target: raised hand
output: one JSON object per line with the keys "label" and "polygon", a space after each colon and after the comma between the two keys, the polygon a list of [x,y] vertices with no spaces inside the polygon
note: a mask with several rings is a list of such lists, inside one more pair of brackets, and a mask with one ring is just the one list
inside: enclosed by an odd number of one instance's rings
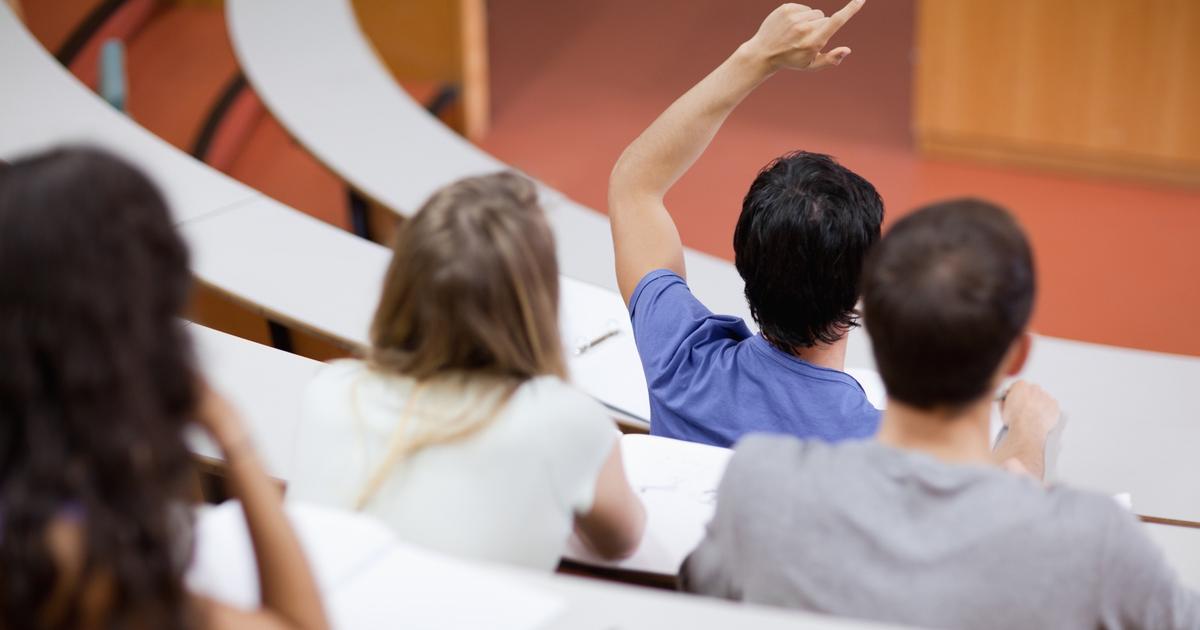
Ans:
{"label": "raised hand", "polygon": [[827,16],[821,11],[804,5],[791,3],[782,5],[769,14],[747,45],[754,54],[765,60],[775,69],[783,68],[812,71],[838,65],[851,53],[851,48],[843,46],[823,52],[831,37],[854,16],[865,5],[865,0],[851,0],[848,4],[832,15]]}

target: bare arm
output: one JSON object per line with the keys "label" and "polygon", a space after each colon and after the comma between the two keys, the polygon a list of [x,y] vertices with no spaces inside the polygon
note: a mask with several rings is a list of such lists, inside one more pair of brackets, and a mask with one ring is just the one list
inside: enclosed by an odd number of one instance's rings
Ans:
{"label": "bare arm", "polygon": [[240,499],[255,553],[259,577],[263,610],[255,613],[245,613],[220,605],[210,606],[210,626],[214,628],[320,630],[328,628],[321,597],[298,540],[282,509],[281,495],[262,467],[236,412],[223,398],[205,387],[204,398],[198,415],[224,453],[233,493]]}
{"label": "bare arm", "polygon": [[666,193],[702,154],[732,110],[760,84],[780,68],[816,70],[840,64],[851,50],[844,47],[821,53],[830,38],[860,9],[866,0],[853,0],[831,17],[800,4],[784,4],[770,14],[753,37],[738,48],[726,61],[671,105],[624,152],[615,165],[609,182],[609,208],[614,243],[618,283],[627,304],[639,280],[648,272],[663,267],[685,276],[682,242],[675,225],[663,202]]}
{"label": "bare arm", "polygon": [[612,559],[626,557],[636,550],[642,539],[646,518],[644,507],[639,498],[631,488],[624,471],[619,440],[617,441],[603,465],[597,481],[592,509],[586,514],[575,518],[576,532],[591,548],[604,557]]}
{"label": "bare arm", "polygon": [[1001,411],[1008,432],[994,452],[995,460],[1003,464],[1015,460],[1027,472],[1039,480],[1045,480],[1045,449],[1047,437],[1062,417],[1058,402],[1040,387],[1025,381],[1016,381],[1002,402]]}

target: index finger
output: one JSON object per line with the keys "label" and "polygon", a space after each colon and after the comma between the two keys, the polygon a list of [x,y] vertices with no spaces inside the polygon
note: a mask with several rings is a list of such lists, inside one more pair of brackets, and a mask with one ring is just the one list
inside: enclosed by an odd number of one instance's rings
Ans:
{"label": "index finger", "polygon": [[860,10],[865,3],[865,0],[851,0],[844,7],[827,18],[827,24],[822,33],[823,36],[828,38],[838,31],[843,26]]}

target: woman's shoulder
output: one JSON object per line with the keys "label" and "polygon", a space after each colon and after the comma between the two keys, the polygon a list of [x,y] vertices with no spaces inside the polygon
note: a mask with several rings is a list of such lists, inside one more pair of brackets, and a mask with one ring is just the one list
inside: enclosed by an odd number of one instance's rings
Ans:
{"label": "woman's shoulder", "polygon": [[537,434],[541,440],[555,448],[562,448],[568,443],[578,444],[581,448],[599,443],[607,444],[609,435],[616,430],[612,419],[603,406],[578,388],[560,378],[552,376],[542,376],[527,381],[519,388],[509,408],[509,417],[527,430]]}
{"label": "woman's shoulder", "polygon": [[361,411],[372,409],[377,405],[388,405],[396,398],[407,395],[406,379],[402,376],[385,374],[371,367],[368,362],[357,359],[340,359],[331,362],[320,368],[306,387],[303,398],[304,412],[309,416],[317,416],[331,418],[341,418],[354,409]]}
{"label": "woman's shoulder", "polygon": [[601,464],[619,437],[619,431],[610,415],[602,405],[581,390],[560,378],[549,376],[542,376],[528,381],[521,386],[509,411],[509,420],[516,429],[529,440],[527,444],[543,457],[557,479],[566,486],[579,482],[589,488],[593,487]]}
{"label": "woman's shoulder", "polygon": [[518,389],[514,403],[524,408],[555,414],[569,414],[573,416],[592,416],[607,417],[602,405],[578,388],[557,376],[546,375],[529,379]]}
{"label": "woman's shoulder", "polygon": [[307,390],[310,397],[315,396],[338,397],[346,395],[354,388],[358,388],[365,384],[383,383],[387,381],[388,389],[393,389],[396,384],[389,381],[404,379],[400,376],[384,374],[374,368],[366,361],[359,359],[338,359],[329,362],[320,368],[309,384]]}
{"label": "woman's shoulder", "polygon": [[312,382],[318,384],[333,386],[348,382],[357,377],[370,371],[368,364],[360,359],[337,359],[327,363],[318,370]]}

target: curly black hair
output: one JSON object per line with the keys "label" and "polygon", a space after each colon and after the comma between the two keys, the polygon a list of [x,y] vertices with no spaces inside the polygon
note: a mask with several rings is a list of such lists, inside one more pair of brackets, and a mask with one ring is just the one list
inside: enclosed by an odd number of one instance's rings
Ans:
{"label": "curly black hair", "polygon": [[736,268],[745,282],[745,293],[752,315],[767,340],[785,352],[837,341],[857,324],[860,273],[869,249],[879,240],[884,213],[884,204],[872,184],[826,155],[800,151],[781,156],[762,169],[747,192],[733,238]]}
{"label": "curly black hair", "polygon": [[[162,195],[144,175],[121,160],[91,148],[66,148],[27,158],[0,170],[0,509],[0,628],[62,629],[96,623],[93,610],[84,611],[83,588],[101,582],[109,589],[98,625],[104,628],[188,628],[194,619],[182,578],[190,550],[191,528],[184,505],[194,486],[183,430],[194,414],[198,393],[191,348],[180,319],[191,289],[187,248],[174,227]],[[77,579],[66,578],[46,538],[51,525],[64,519],[77,523],[80,532],[83,568]]]}

